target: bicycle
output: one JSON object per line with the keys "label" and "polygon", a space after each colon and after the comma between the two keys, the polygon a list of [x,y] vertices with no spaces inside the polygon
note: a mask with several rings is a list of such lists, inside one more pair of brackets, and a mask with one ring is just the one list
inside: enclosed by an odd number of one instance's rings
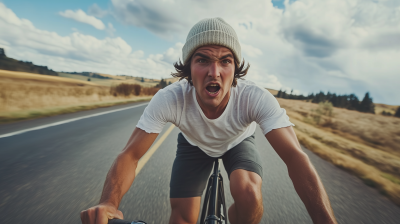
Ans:
{"label": "bicycle", "polygon": [[[203,208],[201,213],[200,224],[228,224],[226,217],[227,217],[225,198],[223,180],[219,167],[219,158],[214,159],[213,172],[210,176],[207,184],[206,193],[203,204]],[[135,221],[131,222],[123,220],[117,219],[109,220],[108,224],[147,224],[143,221]]]}
{"label": "bicycle", "polygon": [[[219,167],[219,158],[215,158],[214,163],[213,172],[209,178],[206,190],[206,194],[204,199],[202,212],[201,215],[200,224],[227,224],[227,217],[225,197],[224,191],[223,180]],[[221,213],[223,210],[223,214]]]}

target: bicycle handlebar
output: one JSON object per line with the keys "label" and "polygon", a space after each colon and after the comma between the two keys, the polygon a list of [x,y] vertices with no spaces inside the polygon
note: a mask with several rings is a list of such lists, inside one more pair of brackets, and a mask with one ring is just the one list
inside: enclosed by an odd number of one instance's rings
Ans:
{"label": "bicycle handlebar", "polygon": [[138,220],[136,221],[129,221],[118,219],[111,219],[113,220],[109,220],[108,224],[147,224],[146,222]]}

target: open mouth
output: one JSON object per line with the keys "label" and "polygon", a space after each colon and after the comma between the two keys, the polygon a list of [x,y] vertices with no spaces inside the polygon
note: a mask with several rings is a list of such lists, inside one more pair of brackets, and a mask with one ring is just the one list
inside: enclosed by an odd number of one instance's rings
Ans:
{"label": "open mouth", "polygon": [[217,92],[221,89],[220,88],[219,84],[211,84],[207,86],[206,89],[209,93],[213,95],[217,93],[219,93]]}

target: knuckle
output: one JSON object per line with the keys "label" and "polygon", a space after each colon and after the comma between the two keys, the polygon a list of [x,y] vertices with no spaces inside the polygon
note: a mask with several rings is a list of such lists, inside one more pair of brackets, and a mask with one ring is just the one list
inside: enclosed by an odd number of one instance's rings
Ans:
{"label": "knuckle", "polygon": [[108,210],[107,207],[101,206],[99,206],[97,211],[99,212],[97,213],[103,213],[107,211]]}
{"label": "knuckle", "polygon": [[80,212],[80,215],[83,216],[87,214],[88,214],[88,210],[84,210]]}

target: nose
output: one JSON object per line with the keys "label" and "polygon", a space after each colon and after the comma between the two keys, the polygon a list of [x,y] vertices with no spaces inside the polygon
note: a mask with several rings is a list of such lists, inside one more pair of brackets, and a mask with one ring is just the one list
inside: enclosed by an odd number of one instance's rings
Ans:
{"label": "nose", "polygon": [[213,62],[212,62],[209,67],[208,76],[215,79],[215,78],[220,77],[220,70],[219,65],[217,61]]}

